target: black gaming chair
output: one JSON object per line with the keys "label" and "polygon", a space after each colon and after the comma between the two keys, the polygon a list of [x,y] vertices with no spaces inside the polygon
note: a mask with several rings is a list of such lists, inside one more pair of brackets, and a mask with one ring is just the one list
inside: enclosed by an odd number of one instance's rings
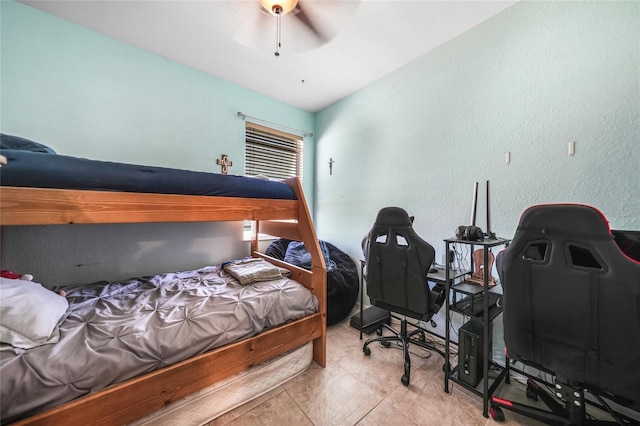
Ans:
{"label": "black gaming chair", "polygon": [[[534,399],[540,397],[551,411],[543,410],[496,397],[491,400],[491,416],[500,420],[504,418],[502,407],[551,424],[601,424],[585,415],[585,401],[589,400],[609,410],[616,424],[629,424],[634,422],[610,407],[617,406],[619,411],[640,409],[640,263],[626,256],[616,244],[605,217],[595,208],[583,205],[559,204],[532,206],[524,212],[510,246],[498,255],[496,262],[504,293],[504,338],[509,358],[533,367],[554,377],[554,397],[546,393],[537,380],[530,377],[527,384],[527,397]],[[594,397],[585,399],[585,391]]]}
{"label": "black gaming chair", "polygon": [[[444,356],[443,352],[425,339],[425,330],[421,329],[418,324],[409,324],[407,317],[420,321],[429,321],[442,305],[444,298],[443,286],[437,286],[430,290],[427,280],[427,274],[433,262],[435,253],[434,248],[415,233],[412,227],[412,220],[403,209],[396,207],[387,207],[379,211],[374,225],[363,241],[363,250],[366,262],[366,273],[367,293],[373,306],[390,311],[392,317],[400,320],[400,332],[385,323],[382,327],[392,332],[393,336],[381,336],[368,339],[363,346],[363,351],[366,356],[372,354],[369,345],[374,342],[379,342],[387,347],[393,342],[400,342],[403,348],[404,360],[404,374],[400,380],[406,387],[410,383],[410,367],[409,344],[414,344]],[[408,331],[408,325],[415,327],[413,331]],[[397,317],[394,313],[402,315]]]}

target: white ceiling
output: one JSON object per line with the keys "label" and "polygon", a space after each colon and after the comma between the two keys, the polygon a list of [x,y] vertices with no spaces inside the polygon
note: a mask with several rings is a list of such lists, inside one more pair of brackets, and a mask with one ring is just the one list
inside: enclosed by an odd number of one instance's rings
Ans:
{"label": "white ceiling", "polygon": [[274,55],[276,44],[276,18],[260,12],[257,0],[210,1],[198,0],[149,0],[145,1],[97,0],[22,0],[21,2],[138,47],[311,112],[316,112],[388,74],[512,5],[517,1],[451,1],[345,0],[341,1],[303,0],[299,2],[309,20],[321,30],[328,41],[321,43],[291,14],[282,17],[280,57]]}

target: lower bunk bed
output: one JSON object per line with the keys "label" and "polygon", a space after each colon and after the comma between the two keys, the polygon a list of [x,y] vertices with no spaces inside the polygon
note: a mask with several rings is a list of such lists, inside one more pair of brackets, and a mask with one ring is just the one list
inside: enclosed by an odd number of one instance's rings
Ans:
{"label": "lower bunk bed", "polygon": [[[31,325],[38,323],[37,316],[45,316],[56,324],[55,330],[44,332],[55,336],[49,342],[29,344],[22,339],[14,343],[28,348],[24,349],[4,344],[0,365],[1,388],[0,409],[4,421],[35,414],[93,392],[215,349],[314,314],[318,311],[318,301],[311,291],[290,278],[288,270],[275,267],[262,259],[243,259],[223,266],[217,265],[189,271],[168,273],[116,282],[64,287],[65,296],[44,289],[35,283],[19,280],[2,283],[2,289],[16,288],[15,293],[6,295],[3,306],[12,303],[17,324],[7,324],[6,317],[3,325],[30,335],[39,333],[25,329],[24,318],[29,317]],[[67,309],[58,309],[61,299],[69,304]],[[225,365],[212,365],[213,369],[223,369]]]}
{"label": "lower bunk bed", "polygon": [[[0,168],[0,225],[11,226],[168,222],[256,221],[246,261],[263,261],[288,277],[243,285],[235,278],[223,285],[233,269],[222,265],[117,283],[65,288],[68,307],[61,316],[59,341],[30,349],[12,348],[0,352],[2,399],[2,424],[126,424],[143,421],[150,413],[175,412],[174,407],[202,395],[211,395],[210,387],[225,388],[230,378],[310,344],[313,361],[324,368],[326,360],[326,269],[300,183],[296,178],[281,182],[258,182],[254,179],[228,176],[231,180],[251,183],[251,192],[215,194],[208,191],[220,182],[228,189],[226,176],[198,172],[195,177],[200,187],[207,186],[207,194],[170,192],[99,187],[95,190],[67,182],[60,188],[22,180],[36,174],[42,182],[50,182],[45,173],[73,175],[72,158],[42,153],[17,152],[14,147],[2,151],[9,163]],[[312,267],[306,270],[266,255],[260,251],[258,237],[262,234],[304,242],[311,255]],[[109,313],[121,307],[134,322],[105,324],[106,316],[94,309],[101,304]],[[27,374],[17,372],[19,363],[43,380],[31,390],[20,390],[22,385],[30,381]],[[260,312],[271,312],[276,318],[261,319],[245,307],[245,302]],[[289,293],[303,295],[292,308],[286,307]],[[189,299],[170,308],[165,299],[178,300],[178,294]],[[151,328],[160,330],[162,338],[154,343],[149,336]],[[151,175],[149,167],[136,166],[146,182]],[[212,310],[210,305],[217,291],[224,302]],[[49,378],[41,377],[45,363],[54,368]],[[215,185],[204,183],[207,175],[215,175]],[[35,157],[45,165],[28,166]],[[248,297],[262,287],[265,291],[255,298]],[[274,295],[278,302],[268,303],[267,293]],[[73,340],[76,349],[59,344]],[[268,186],[268,192],[254,190],[255,186]],[[36,168],[37,172],[19,169],[23,165]],[[239,293],[227,293],[224,289],[234,288]],[[230,409],[244,401],[227,404]],[[41,355],[45,347],[53,353]],[[273,189],[286,195],[272,195]],[[134,303],[134,294],[143,298]]]}

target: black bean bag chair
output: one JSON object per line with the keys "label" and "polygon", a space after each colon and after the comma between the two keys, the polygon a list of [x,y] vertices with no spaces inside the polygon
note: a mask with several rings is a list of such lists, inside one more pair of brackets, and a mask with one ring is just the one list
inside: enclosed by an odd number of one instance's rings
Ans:
{"label": "black bean bag chair", "polygon": [[[324,258],[327,269],[327,325],[333,325],[345,319],[351,312],[356,302],[359,291],[359,278],[356,265],[348,255],[329,243],[320,240],[319,242]],[[311,257],[302,242],[280,239],[271,243],[265,251],[267,255],[287,262],[299,267],[309,270],[311,269]]]}

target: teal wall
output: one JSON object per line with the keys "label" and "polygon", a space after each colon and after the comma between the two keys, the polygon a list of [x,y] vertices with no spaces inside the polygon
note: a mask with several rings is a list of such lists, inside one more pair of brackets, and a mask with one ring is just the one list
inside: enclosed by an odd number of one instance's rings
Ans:
{"label": "teal wall", "polygon": [[[318,235],[359,259],[360,242],[381,207],[397,204],[416,216],[416,228],[438,251],[438,261],[442,261],[445,238],[452,236],[456,226],[469,222],[472,182],[491,180],[493,231],[511,238],[522,210],[535,203],[568,201],[591,204],[603,210],[614,228],[640,229],[639,173],[640,111],[640,2],[535,2],[523,1],[353,95],[314,115],[14,2],[3,0],[0,4],[1,26],[0,131],[45,141],[62,154],[216,172],[215,159],[225,152],[234,162],[231,173],[242,174],[244,122],[235,115],[237,111],[315,133],[317,137],[305,140],[305,191],[314,208]],[[199,265],[246,254],[246,244],[237,242],[240,229],[237,224],[205,224],[181,225],[151,224],[147,225],[8,228],[2,234],[2,266],[32,273],[51,284],[120,277]],[[576,141],[576,156],[567,156],[567,142]],[[504,164],[504,151],[511,151],[511,164]],[[480,209],[478,223],[484,227],[484,209]],[[32,261],[47,254],[48,264]],[[330,176],[328,162],[331,157],[335,162]]]}
{"label": "teal wall", "polygon": [[[415,227],[437,250],[436,262],[444,262],[444,238],[452,237],[458,225],[469,223],[473,182],[482,183],[478,224],[485,228],[483,182],[491,181],[492,228],[499,236],[512,237],[522,210],[535,203],[574,202],[591,204],[603,210],[613,228],[640,230],[640,2],[555,2],[523,1],[373,84],[316,114],[317,152],[316,224],[320,237],[341,247],[356,259],[361,257],[360,240],[370,228],[380,207],[398,205],[416,217]],[[568,141],[576,141],[575,157],[567,156]],[[504,163],[504,151],[511,151],[511,164]],[[330,176],[327,162],[331,157],[335,162]]]}
{"label": "teal wall", "polygon": [[[45,143],[61,154],[104,160],[219,172],[215,162],[224,152],[232,161],[231,174],[244,174],[244,121],[236,115],[238,111],[293,128],[314,132],[314,115],[105,36],[16,2],[0,1],[1,44],[0,129],[3,133],[18,135]],[[41,227],[31,229],[5,228],[2,240],[2,267],[33,274],[47,284],[128,277],[134,274],[160,272],[174,268],[194,267],[248,254],[248,244],[237,241],[241,236],[240,224],[206,224],[181,225],[153,224],[135,227],[127,226]],[[313,201],[314,138],[305,138],[304,186],[308,202]],[[33,262],[35,258],[45,254],[48,263]]]}

